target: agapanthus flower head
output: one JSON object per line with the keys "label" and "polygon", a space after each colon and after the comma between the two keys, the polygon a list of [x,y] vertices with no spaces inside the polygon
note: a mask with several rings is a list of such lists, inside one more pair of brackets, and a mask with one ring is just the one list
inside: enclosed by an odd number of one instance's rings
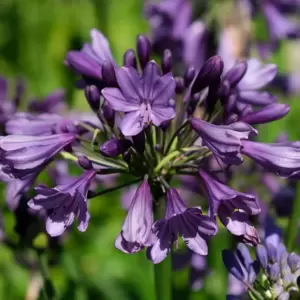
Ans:
{"label": "agapanthus flower head", "polygon": [[240,237],[245,242],[249,244],[257,244],[259,240],[256,230],[251,224],[249,220],[249,216],[259,214],[260,208],[255,196],[248,194],[237,192],[214,178],[203,170],[200,170],[200,176],[203,182],[204,186],[209,202],[210,216],[214,217],[218,214],[220,220],[232,234]]}
{"label": "agapanthus flower head", "polygon": [[71,143],[76,139],[76,135],[71,133],[63,133],[46,136],[36,136],[10,135],[0,138],[1,159],[1,163],[4,167],[5,172],[12,175],[12,177],[23,179],[28,175],[34,173],[48,162],[65,147]]}
{"label": "agapanthus flower head", "polygon": [[74,221],[75,217],[77,217],[79,223],[78,228],[79,231],[84,231],[87,229],[88,223],[90,217],[88,212],[87,203],[87,195],[89,187],[96,174],[95,170],[90,170],[84,172],[80,177],[76,178],[71,182],[66,184],[57,186],[54,188],[50,188],[40,185],[35,188],[37,195],[28,202],[29,207],[35,210],[39,210],[43,209],[47,212],[46,227],[46,231],[52,236],[58,236],[64,233],[64,232]]}
{"label": "agapanthus flower head", "polygon": [[175,81],[171,74],[168,74],[161,76],[158,66],[154,61],[150,61],[145,68],[145,69],[141,78],[136,69],[124,67],[116,70],[116,75],[119,87],[120,88],[106,88],[101,91],[108,103],[115,111],[126,112],[126,113],[120,124],[120,129],[125,136],[133,136],[138,134],[146,127],[152,124],[159,126],[162,122],[173,119],[176,113],[173,108],[169,106],[169,101],[173,96],[175,89]]}
{"label": "agapanthus flower head", "polygon": [[207,239],[215,234],[217,230],[217,226],[213,219],[202,214],[202,210],[198,207],[188,208],[185,204],[176,190],[172,188],[167,191],[166,200],[166,208],[165,217],[155,222],[153,226],[153,231],[158,239],[149,250],[149,257],[154,263],[158,263],[165,259],[172,247],[173,243],[177,241],[178,236],[181,236],[189,248],[194,252],[200,255],[207,255],[208,252]]}
{"label": "agapanthus flower head", "polygon": [[138,187],[132,200],[126,217],[123,224],[122,229],[115,242],[115,247],[126,253],[134,253],[139,251],[146,246],[150,246],[153,240],[151,228],[153,223],[152,201],[152,197],[149,184],[145,179]]}

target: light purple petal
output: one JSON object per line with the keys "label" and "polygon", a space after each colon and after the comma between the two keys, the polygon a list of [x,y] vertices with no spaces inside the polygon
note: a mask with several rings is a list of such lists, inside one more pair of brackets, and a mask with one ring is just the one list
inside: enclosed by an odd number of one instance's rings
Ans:
{"label": "light purple petal", "polygon": [[155,94],[153,93],[156,91],[155,88],[159,82],[159,81],[163,79],[160,77],[160,72],[158,67],[155,61],[150,61],[146,66],[143,73],[142,79],[143,93],[144,99],[153,99]]}
{"label": "light purple petal", "polygon": [[238,84],[238,88],[241,90],[256,90],[261,88],[265,86],[272,81],[275,77],[277,73],[277,66],[274,64],[269,64],[262,66],[258,59],[252,58],[254,59],[249,59],[247,62],[248,66],[247,70],[243,78],[242,79]]}
{"label": "light purple petal", "polygon": [[126,114],[122,120],[120,125],[120,129],[124,136],[132,136],[136,135],[142,131],[143,129],[143,124],[141,118],[140,112],[138,111],[134,112],[130,112]]}
{"label": "light purple petal", "polygon": [[129,101],[135,104],[140,104],[141,102],[141,93],[142,95],[141,86],[141,80],[137,70],[131,67],[121,67],[123,68],[116,69],[115,72],[118,84],[124,96],[129,103]]}
{"label": "light purple petal", "polygon": [[152,100],[152,106],[159,106],[168,105],[170,99],[171,99],[175,92],[175,88],[176,84],[174,79],[172,75],[170,73],[165,75],[159,79],[154,87],[154,90]]}
{"label": "light purple petal", "polygon": [[118,88],[105,88],[101,91],[104,97],[108,103],[111,108],[117,111],[124,112],[134,111],[139,109],[140,105],[138,103],[132,102],[130,102],[127,97],[126,99],[124,96]]}
{"label": "light purple petal", "polygon": [[269,93],[268,92],[248,91],[241,91],[237,93],[238,97],[238,101],[247,104],[249,104],[261,106],[271,104],[277,101],[277,98]]}
{"label": "light purple petal", "polygon": [[152,110],[151,119],[153,123],[155,126],[159,126],[162,122],[173,119],[175,117],[176,113],[174,109],[175,108],[167,107],[159,107],[155,106]]}
{"label": "light purple petal", "polygon": [[90,32],[91,37],[92,41],[91,46],[93,50],[101,62],[107,61],[112,62],[114,62],[112,56],[108,41],[104,35],[99,31],[95,29],[92,29]]}
{"label": "light purple petal", "polygon": [[184,240],[188,247],[190,249],[196,253],[200,255],[207,255],[208,253],[208,248],[206,240],[202,238],[198,233],[196,236],[197,237],[190,238],[192,237],[182,237],[183,241]]}

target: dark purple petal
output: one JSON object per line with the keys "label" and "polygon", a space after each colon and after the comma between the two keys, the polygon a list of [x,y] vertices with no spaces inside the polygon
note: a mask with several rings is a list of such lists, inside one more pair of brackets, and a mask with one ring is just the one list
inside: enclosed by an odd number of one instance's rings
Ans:
{"label": "dark purple petal", "polygon": [[233,123],[229,125],[216,125],[212,124],[200,119],[193,118],[189,121],[192,127],[199,135],[203,139],[203,143],[225,164],[239,164],[243,162],[243,159],[241,154],[242,140],[249,138],[250,134],[256,135],[257,131],[249,125],[245,123],[241,122]]}
{"label": "dark purple petal", "polygon": [[260,212],[260,208],[255,196],[248,194],[238,192],[232,189],[226,185],[216,180],[203,170],[201,169],[199,172],[200,176],[203,181],[209,202],[210,214],[211,218],[217,214],[220,205],[226,205],[226,203],[230,204],[234,209],[240,209],[252,215],[258,214]]}
{"label": "dark purple petal", "polygon": [[263,143],[248,141],[243,141],[242,144],[243,144],[242,153],[250,157],[269,171],[276,173],[280,176],[285,177],[290,177],[296,175],[300,172],[300,142],[292,142],[272,144]]}
{"label": "dark purple petal", "polygon": [[245,74],[247,70],[247,63],[245,62],[242,62],[235,64],[224,76],[222,80],[224,81],[228,81],[229,82],[231,87],[235,87],[241,80]]}
{"label": "dark purple petal", "polygon": [[[156,87],[164,77],[161,78],[160,70],[159,69],[155,61],[151,60],[146,66],[143,73],[142,80],[142,86],[144,99],[152,99],[155,97],[153,93],[156,92]],[[164,78],[172,80],[174,80],[171,76],[165,75],[166,76],[168,76]],[[174,93],[175,86],[173,82],[174,87],[173,91]],[[165,84],[164,80],[162,83]]]}
{"label": "dark purple petal", "polygon": [[243,269],[241,265],[241,262],[239,261],[234,253],[228,250],[223,250],[222,252],[222,256],[223,262],[228,271],[234,276],[238,279],[243,282],[246,280],[246,273]]}
{"label": "dark purple petal", "polygon": [[87,195],[89,187],[96,174],[95,170],[90,170],[84,172],[81,176],[64,185],[57,186],[51,189],[44,186],[38,186],[36,189],[37,196],[36,196],[28,202],[29,207],[35,210],[45,209],[47,211],[48,215],[46,222],[46,231],[52,236],[58,236],[64,233],[67,227],[71,226],[76,216],[78,219],[78,231],[84,231],[87,229],[89,218],[89,214],[87,208]]}
{"label": "dark purple petal", "polygon": [[242,121],[252,125],[256,124],[260,124],[267,123],[273,121],[278,120],[287,115],[290,109],[290,106],[286,104],[279,104],[275,103],[277,104],[271,104],[264,107],[259,110],[256,111],[245,115],[240,118],[240,121]]}

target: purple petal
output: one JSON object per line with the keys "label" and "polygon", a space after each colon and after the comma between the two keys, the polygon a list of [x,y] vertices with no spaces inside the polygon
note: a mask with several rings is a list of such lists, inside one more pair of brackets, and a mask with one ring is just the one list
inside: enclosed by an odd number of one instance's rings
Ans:
{"label": "purple petal", "polygon": [[248,91],[241,91],[237,93],[238,99],[238,101],[247,104],[249,104],[261,106],[271,104],[277,101],[277,98],[269,93],[268,92]]}
{"label": "purple petal", "polygon": [[245,115],[241,117],[240,121],[247,122],[245,123],[252,124],[260,124],[267,123],[273,121],[278,120],[285,116],[289,111],[290,110],[290,106],[286,104],[279,104],[275,103],[277,104],[271,104],[266,106],[259,110]]}
{"label": "purple petal", "polygon": [[243,146],[242,153],[248,156],[254,160],[268,170],[276,173],[280,176],[284,177],[288,177],[296,175],[300,172],[300,142],[271,144],[247,141],[243,142]]}
{"label": "purple petal", "polygon": [[131,67],[123,67],[115,70],[118,84],[122,93],[128,102],[130,101],[131,103],[136,104],[140,104],[141,94],[142,93],[141,86],[141,80],[139,74],[136,69],[135,69]]}
{"label": "purple petal", "polygon": [[143,73],[142,80],[143,93],[144,99],[153,99],[155,94],[154,94],[156,90],[155,88],[159,83],[162,79],[160,76],[160,71],[155,61],[150,61],[146,66]]}
{"label": "purple petal", "polygon": [[254,59],[249,59],[247,62],[248,66],[247,70],[244,76],[240,82],[239,81],[238,88],[241,90],[256,90],[261,88],[265,86],[271,82],[275,77],[277,72],[277,66],[274,64],[269,64],[262,66],[258,59],[252,58]]}
{"label": "purple petal", "polygon": [[139,103],[135,102],[129,102],[131,101],[127,99],[129,98],[124,98],[124,96],[118,88],[105,88],[101,91],[104,97],[108,103],[111,108],[117,111],[124,112],[134,111],[139,109],[140,105]]}
{"label": "purple petal", "polygon": [[165,121],[167,121],[172,119],[175,117],[176,113],[173,107],[162,107],[154,106],[153,108],[152,106],[151,119],[152,121],[155,126],[158,126]]}
{"label": "purple petal", "polygon": [[130,112],[125,115],[122,120],[120,125],[120,129],[124,136],[132,136],[136,135],[142,131],[143,129],[143,125],[141,120],[141,116],[139,111],[135,111],[137,112]]}
{"label": "purple petal", "polygon": [[114,62],[112,56],[108,41],[103,34],[99,31],[95,29],[92,29],[90,32],[91,37],[92,41],[91,46],[94,52],[97,56],[100,61],[103,62],[105,61]]}
{"label": "purple petal", "polygon": [[157,80],[157,84],[154,87],[153,95],[152,100],[152,105],[154,106],[158,106],[167,105],[169,100],[171,99],[175,92],[175,88],[176,84],[174,79],[172,75],[169,73],[159,78],[161,79]]}

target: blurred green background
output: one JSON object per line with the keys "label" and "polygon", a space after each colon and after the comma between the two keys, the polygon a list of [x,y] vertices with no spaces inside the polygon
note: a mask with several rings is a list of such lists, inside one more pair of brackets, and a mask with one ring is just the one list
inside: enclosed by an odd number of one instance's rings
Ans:
{"label": "blurred green background", "polygon": [[[64,56],[69,49],[79,49],[84,42],[90,40],[89,31],[94,27],[100,29],[109,39],[112,51],[117,62],[121,63],[123,54],[126,49],[135,47],[135,40],[137,33],[147,33],[147,23],[143,17],[143,0],[0,0],[0,74],[10,78],[21,76],[26,79],[27,96],[44,96],[53,90],[61,87],[67,90],[67,100],[74,109],[89,110],[82,92],[74,89],[75,76],[63,65]],[[87,232],[82,234],[73,229],[72,235],[67,236],[65,242],[66,247],[61,256],[60,265],[51,269],[51,274],[60,299],[149,300],[154,299],[153,265],[145,257],[145,253],[140,253],[132,256],[124,254],[114,249],[114,240],[120,230],[125,213],[119,206],[119,192],[92,200],[91,206],[91,219]],[[203,290],[194,294],[188,294],[188,270],[173,272],[174,290],[174,299],[225,299],[227,284],[227,274],[221,262],[221,252],[229,243],[227,234],[222,230],[211,242],[208,262],[212,272],[206,279]],[[25,299],[30,299],[30,291],[36,280],[36,274],[29,272],[17,264],[11,252],[0,244],[0,299]],[[283,131],[288,131],[291,139],[300,139],[300,130],[297,129],[300,110],[299,99],[288,99],[291,106],[291,112],[287,118],[262,128],[261,135],[265,141],[271,141]],[[279,64],[279,70],[288,70],[285,55],[286,48],[282,46],[280,54],[275,55],[273,61]],[[10,234],[13,230],[13,219],[9,214],[5,214],[5,230]],[[5,207],[4,199],[1,200],[1,208]]]}

